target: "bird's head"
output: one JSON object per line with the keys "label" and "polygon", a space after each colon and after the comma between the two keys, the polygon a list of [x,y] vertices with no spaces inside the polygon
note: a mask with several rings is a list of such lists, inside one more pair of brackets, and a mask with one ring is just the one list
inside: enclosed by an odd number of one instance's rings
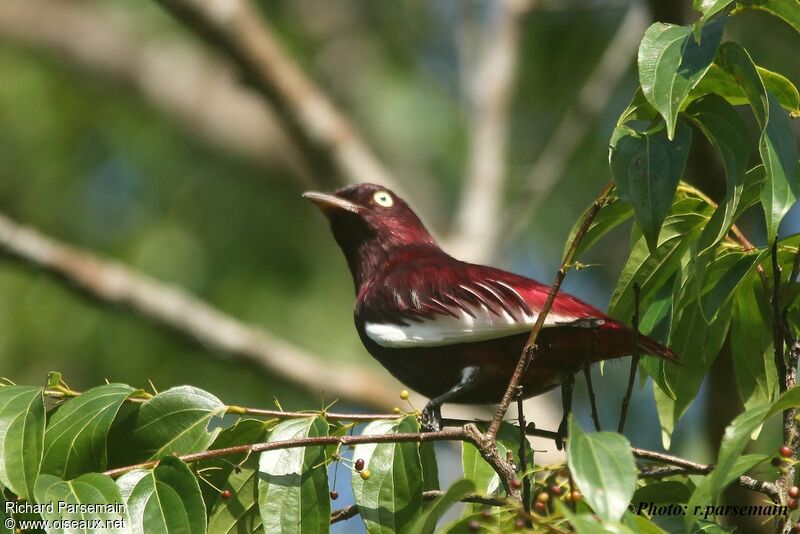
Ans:
{"label": "bird's head", "polygon": [[378,185],[365,183],[344,187],[332,193],[306,192],[303,197],[315,203],[328,218],[334,237],[345,255],[358,288],[371,269],[376,268],[385,255],[398,247],[410,245],[437,245],[421,221],[404,200],[388,189]]}

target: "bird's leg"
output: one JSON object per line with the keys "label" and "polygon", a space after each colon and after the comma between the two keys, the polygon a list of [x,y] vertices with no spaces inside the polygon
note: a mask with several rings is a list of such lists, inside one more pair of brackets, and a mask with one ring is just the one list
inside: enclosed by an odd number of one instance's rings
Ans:
{"label": "bird's leg", "polygon": [[423,431],[427,431],[432,432],[441,430],[441,405],[459,394],[472,388],[475,384],[479,375],[479,367],[475,366],[470,366],[462,369],[460,382],[444,393],[430,400],[421,413],[421,423]]}
{"label": "bird's leg", "polygon": [[567,434],[567,424],[569,415],[572,409],[572,402],[574,383],[574,375],[570,375],[566,381],[562,383],[561,388],[563,412],[563,417],[558,429],[555,442],[558,450],[563,450],[563,440]]}

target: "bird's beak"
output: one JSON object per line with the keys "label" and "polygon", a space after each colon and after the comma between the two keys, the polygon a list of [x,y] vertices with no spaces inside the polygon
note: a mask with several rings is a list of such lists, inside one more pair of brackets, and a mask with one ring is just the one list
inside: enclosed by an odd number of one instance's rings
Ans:
{"label": "bird's beak", "polygon": [[339,210],[345,210],[357,214],[362,211],[362,207],[354,203],[330,194],[311,191],[303,193],[302,197],[308,199],[314,203],[326,214]]}

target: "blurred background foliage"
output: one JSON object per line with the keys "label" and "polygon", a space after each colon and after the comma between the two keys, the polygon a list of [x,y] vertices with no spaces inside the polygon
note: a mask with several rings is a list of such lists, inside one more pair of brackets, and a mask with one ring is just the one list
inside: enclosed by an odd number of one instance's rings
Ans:
{"label": "blurred background foliage", "polygon": [[[335,188],[336,177],[298,175],[277,138],[258,141],[273,149],[257,154],[221,143],[189,119],[165,111],[146,90],[108,68],[95,68],[37,37],[37,29],[60,22],[43,18],[50,3],[39,0],[0,1],[0,210],[14,220],[185,289],[235,317],[263,327],[327,360],[380,370],[362,348],[352,324],[352,284],[344,262],[319,212],[299,197],[306,188]],[[413,196],[416,206],[437,235],[448,236],[466,171],[472,107],[465,80],[472,76],[478,52],[497,3],[473,0],[375,2],[367,0],[263,0],[257,5],[298,63],[356,123],[364,137]],[[563,117],[574,108],[576,99],[631,4],[614,0],[539,1],[523,18],[517,78],[510,114],[505,204],[531,198],[536,209],[517,223],[519,231],[504,234],[491,262],[550,283],[570,228],[608,179],[607,148],[611,130],[636,88],[635,52],[616,59],[627,67],[598,114],[578,115],[586,129],[553,186],[540,188],[531,171]],[[49,370],[60,370],[72,388],[84,389],[107,380],[160,388],[189,383],[212,392],[228,403],[268,407],[277,396],[285,408],[310,409],[321,405],[320,392],[309,392],[248,363],[228,360],[197,343],[129,312],[100,305],[47,274],[0,255],[0,374],[22,384],[40,384]],[[64,0],[65,4],[98,17],[130,31],[136,45],[158,60],[163,43],[187,51],[187,60],[212,53],[209,48],[155,4],[117,0]],[[754,11],[735,17],[724,31],[751,51],[754,61],[800,84],[800,38],[778,19]],[[630,225],[615,231],[586,257],[598,266],[569,274],[565,289],[604,309],[629,251]],[[729,418],[705,416],[731,400],[725,381],[708,385],[676,433],[673,449],[704,462],[713,457],[702,436],[723,429]],[[628,433],[635,445],[657,448],[661,444],[649,386],[635,396]],[[696,144],[686,178],[717,199],[725,192],[716,155]],[[615,418],[628,366],[611,364],[597,384],[601,417]],[[695,19],[689,0],[650,2],[650,19],[686,23]],[[23,4],[42,13],[29,28],[9,15]],[[755,243],[763,243],[757,212],[741,227]],[[107,45],[89,32],[73,36],[96,53]],[[179,97],[191,103],[204,82],[196,78]],[[169,78],[180,73],[167,68],[147,75]],[[588,422],[585,399],[577,400],[578,414]],[[784,226],[784,235],[797,225],[796,214]]]}

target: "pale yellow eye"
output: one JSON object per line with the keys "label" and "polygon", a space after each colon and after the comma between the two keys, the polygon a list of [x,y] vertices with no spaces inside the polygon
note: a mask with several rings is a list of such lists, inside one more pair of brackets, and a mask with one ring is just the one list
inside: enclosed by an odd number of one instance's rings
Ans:
{"label": "pale yellow eye", "polygon": [[389,192],[385,191],[379,191],[374,194],[373,198],[376,203],[381,206],[386,208],[390,207],[394,204],[394,200]]}

